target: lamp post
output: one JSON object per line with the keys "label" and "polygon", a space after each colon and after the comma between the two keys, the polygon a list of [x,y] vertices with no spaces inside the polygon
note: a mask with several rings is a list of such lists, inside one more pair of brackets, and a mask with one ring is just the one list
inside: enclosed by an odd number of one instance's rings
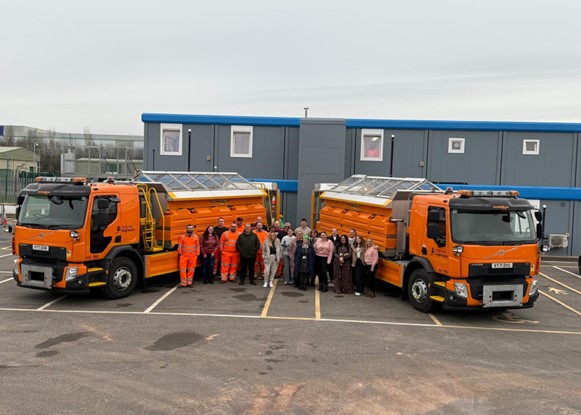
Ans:
{"label": "lamp post", "polygon": [[191,168],[190,169],[191,163],[191,129],[188,129],[188,150],[187,157],[188,157],[187,164],[187,171],[190,172]]}
{"label": "lamp post", "polygon": [[[34,156],[34,172],[38,173],[38,166],[36,160],[36,150],[39,146],[39,144],[38,142],[34,142],[33,152]],[[40,150],[39,152],[39,157],[40,155]]]}

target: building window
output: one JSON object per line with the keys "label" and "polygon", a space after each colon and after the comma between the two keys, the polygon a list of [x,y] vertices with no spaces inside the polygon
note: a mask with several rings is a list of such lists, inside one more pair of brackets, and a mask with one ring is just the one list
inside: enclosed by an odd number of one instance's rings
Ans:
{"label": "building window", "polygon": [[448,149],[448,153],[464,153],[465,151],[465,138],[449,138]]}
{"label": "building window", "polygon": [[161,132],[160,137],[160,155],[169,155],[182,156],[182,124],[161,124],[160,129]]}
{"label": "building window", "polygon": [[361,152],[360,161],[383,161],[383,142],[384,130],[379,130],[363,129],[361,136]]}
{"label": "building window", "polygon": [[523,142],[523,155],[539,155],[539,151],[540,141],[539,139],[524,139]]}
{"label": "building window", "polygon": [[253,126],[231,126],[231,146],[230,157],[247,158],[252,158],[253,144]]}

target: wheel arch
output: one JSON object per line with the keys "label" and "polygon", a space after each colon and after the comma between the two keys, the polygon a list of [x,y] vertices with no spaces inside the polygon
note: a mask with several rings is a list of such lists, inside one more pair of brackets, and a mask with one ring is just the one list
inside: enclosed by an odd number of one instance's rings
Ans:
{"label": "wheel arch", "polygon": [[405,270],[403,278],[402,287],[402,300],[409,300],[408,289],[407,289],[410,276],[415,270],[420,269],[424,269],[429,276],[435,274],[435,270],[428,259],[421,257],[414,257],[408,264]]}
{"label": "wheel arch", "polygon": [[107,255],[104,260],[105,269],[109,269],[114,260],[118,258],[126,258],[130,260],[134,263],[137,268],[138,276],[139,276],[138,281],[144,279],[144,270],[145,268],[142,256],[132,247],[125,246],[127,247],[116,247],[111,250]]}

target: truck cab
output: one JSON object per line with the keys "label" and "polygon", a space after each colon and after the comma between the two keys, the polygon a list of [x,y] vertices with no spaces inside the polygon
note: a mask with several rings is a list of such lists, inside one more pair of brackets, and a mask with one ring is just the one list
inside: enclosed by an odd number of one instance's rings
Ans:
{"label": "truck cab", "polygon": [[[57,289],[76,291],[87,291],[92,287],[102,285],[100,276],[106,271],[103,266],[105,261],[120,249],[138,244],[140,236],[139,219],[139,202],[137,190],[134,186],[121,186],[104,183],[89,184],[84,178],[42,178],[23,189],[18,201],[18,205],[14,252],[19,257],[16,261],[14,269],[14,277],[18,285],[30,288]],[[117,284],[136,284],[137,280],[136,275],[130,282],[121,277]]]}

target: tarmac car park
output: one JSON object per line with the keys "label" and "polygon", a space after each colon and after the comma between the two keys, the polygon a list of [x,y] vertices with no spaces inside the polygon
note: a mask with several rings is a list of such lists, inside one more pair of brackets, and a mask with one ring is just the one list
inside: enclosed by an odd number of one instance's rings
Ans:
{"label": "tarmac car park", "polygon": [[539,282],[541,297],[533,309],[462,312],[417,313],[393,288],[383,284],[375,299],[309,290],[304,294],[278,280],[273,289],[233,284],[203,285],[196,280],[192,289],[176,290],[178,278],[174,275],[154,278],[128,298],[106,301],[95,295],[57,295],[49,291],[19,290],[12,277],[11,235],[3,234],[0,238],[0,326],[1,346],[0,372],[4,385],[0,392],[0,413],[100,413],[116,411],[127,413],[257,413],[580,413],[581,403],[578,393],[581,382],[581,280],[575,260],[554,258],[543,260]]}

